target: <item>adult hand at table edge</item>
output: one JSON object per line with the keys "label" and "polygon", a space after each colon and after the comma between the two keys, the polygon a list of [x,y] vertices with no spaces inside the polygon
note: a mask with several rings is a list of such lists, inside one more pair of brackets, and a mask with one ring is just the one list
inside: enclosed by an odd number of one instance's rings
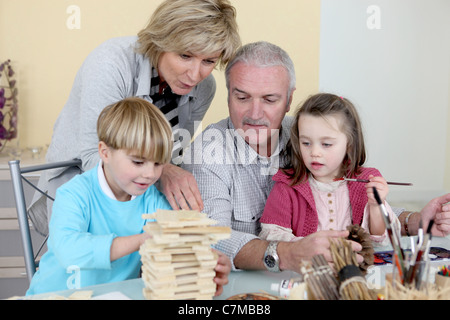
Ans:
{"label": "adult hand at table edge", "polygon": [[187,210],[194,210],[203,211],[203,203],[196,180],[191,173],[173,164],[165,164],[160,179],[162,190],[172,208],[176,210],[182,209]]}
{"label": "adult hand at table edge", "polygon": [[217,263],[214,270],[215,270],[216,274],[214,278],[214,282],[216,283],[216,289],[215,296],[218,296],[222,294],[223,290],[223,286],[224,286],[229,283],[228,282],[228,276],[231,271],[231,262],[229,258],[223,253],[217,250],[214,249],[212,250],[218,254],[218,258]]}
{"label": "adult hand at table edge", "polygon": [[427,203],[420,213],[422,218],[423,224],[423,229],[426,230],[430,221],[434,219],[434,224],[431,231],[434,236],[439,236],[444,237],[450,234],[450,204],[448,204],[450,201],[450,193],[441,196],[433,199]]}

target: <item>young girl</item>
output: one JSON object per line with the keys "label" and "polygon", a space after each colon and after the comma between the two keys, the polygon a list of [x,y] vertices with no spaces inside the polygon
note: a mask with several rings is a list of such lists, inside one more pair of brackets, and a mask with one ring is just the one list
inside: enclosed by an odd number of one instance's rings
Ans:
{"label": "young girl", "polygon": [[[162,113],[153,104],[138,98],[128,98],[103,109],[98,119],[97,130],[99,140],[98,149],[101,160],[97,167],[75,177],[57,190],[50,225],[50,233],[48,243],[48,250],[41,259],[39,268],[32,280],[27,295],[46,292],[77,288],[98,284],[125,280],[138,277],[141,263],[138,251],[142,243],[148,238],[148,234],[143,232],[145,221],[142,217],[142,213],[152,213],[159,209],[172,209],[167,200],[153,185],[159,179],[164,165],[170,162],[172,147],[172,132],[169,124]],[[221,285],[226,283],[231,264],[224,254],[220,255],[215,281],[221,291]]]}
{"label": "young girl", "polygon": [[[389,213],[391,220],[400,223],[385,200],[388,193],[388,185],[377,169],[363,167],[366,155],[360,119],[352,103],[346,99],[331,94],[321,93],[310,97],[297,112],[287,149],[289,164],[287,168],[282,169],[273,177],[275,184],[268,198],[261,220],[262,229],[259,237],[269,240],[292,241],[320,230],[345,230],[348,225],[355,224],[362,225],[372,236],[372,240],[382,242],[386,237],[384,219],[373,194],[373,187],[376,188]],[[351,178],[368,179],[370,183],[340,181],[344,177]]]}

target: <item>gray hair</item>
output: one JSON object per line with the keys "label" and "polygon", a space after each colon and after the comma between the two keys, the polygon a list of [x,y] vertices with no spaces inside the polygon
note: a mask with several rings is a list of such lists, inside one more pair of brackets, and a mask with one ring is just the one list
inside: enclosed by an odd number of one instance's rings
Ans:
{"label": "gray hair", "polygon": [[233,58],[229,62],[225,70],[226,84],[228,90],[229,88],[229,77],[230,71],[235,64],[239,62],[248,65],[253,65],[262,68],[266,67],[281,66],[287,70],[289,78],[289,83],[288,98],[295,88],[296,84],[295,68],[291,59],[285,50],[271,43],[263,41],[258,42],[250,43],[243,46],[238,50]]}

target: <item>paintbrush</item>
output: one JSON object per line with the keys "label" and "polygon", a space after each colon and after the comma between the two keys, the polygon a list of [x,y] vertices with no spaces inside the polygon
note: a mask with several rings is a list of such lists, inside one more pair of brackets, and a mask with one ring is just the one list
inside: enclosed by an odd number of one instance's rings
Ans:
{"label": "paintbrush", "polygon": [[423,242],[423,225],[422,220],[419,220],[418,238],[417,241],[417,246],[419,249],[422,244]]}
{"label": "paintbrush", "polygon": [[[422,246],[421,251],[423,251],[421,258],[422,263],[419,266],[417,275],[413,275],[413,277],[416,281],[416,289],[420,289],[422,284],[423,276],[424,272],[427,278],[428,276],[430,259],[429,258],[429,253],[431,246],[431,242],[432,238],[431,229],[434,223],[434,220],[430,220],[427,230],[427,234],[424,237],[424,241]],[[421,260],[417,260],[416,263],[417,265],[417,262]]]}
{"label": "paintbrush", "polygon": [[[341,178],[337,178],[333,180],[336,181],[343,181],[354,182],[358,182],[369,183],[370,181],[366,179],[356,179],[343,177]],[[411,186],[414,184],[410,183],[396,182],[387,181],[387,184],[393,185],[406,186]]]}
{"label": "paintbrush", "polygon": [[393,249],[393,261],[397,268],[400,278],[403,284],[404,273],[405,274],[404,254],[400,244],[399,231],[393,229],[390,218],[388,214],[385,206],[381,200],[378,192],[374,186],[373,189],[374,195],[382,213],[383,220],[384,220],[388,235],[392,245]]}
{"label": "paintbrush", "polygon": [[[418,251],[422,245],[423,241],[423,235],[422,220],[419,220],[419,226],[417,234],[417,240],[414,244],[414,240],[412,236],[411,238],[410,236],[412,257],[414,257],[416,256]],[[411,265],[413,261],[414,260],[410,260]]]}
{"label": "paintbrush", "polygon": [[427,232],[424,236],[419,234],[417,246],[418,248],[412,256],[409,264],[409,268],[406,276],[405,277],[405,282],[408,284],[412,284],[415,279],[416,281],[416,288],[420,287],[420,283],[421,275],[423,270],[423,266],[419,266],[420,261],[427,261],[431,243],[431,229],[434,223],[434,220],[431,220],[427,228]]}
{"label": "paintbrush", "polygon": [[[417,270],[414,269],[416,264],[416,260],[420,259],[421,256],[423,252],[420,251],[421,248],[423,243],[424,239],[423,235],[422,220],[419,220],[419,226],[417,240],[409,260],[407,273],[405,276],[405,283],[407,284],[411,284],[413,280],[415,271]],[[414,238],[410,237],[411,241]]]}

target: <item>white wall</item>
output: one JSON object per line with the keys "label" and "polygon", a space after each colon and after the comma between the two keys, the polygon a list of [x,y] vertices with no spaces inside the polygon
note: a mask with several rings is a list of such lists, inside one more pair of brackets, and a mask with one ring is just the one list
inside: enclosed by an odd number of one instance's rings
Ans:
{"label": "white wall", "polygon": [[321,0],[321,24],[319,90],[336,93],[352,100],[358,108],[363,123],[368,153],[367,165],[378,168],[387,180],[415,183],[413,187],[390,187],[389,202],[412,201],[426,201],[444,193],[448,133],[447,126],[450,92],[450,1],[446,0],[371,0]]}

